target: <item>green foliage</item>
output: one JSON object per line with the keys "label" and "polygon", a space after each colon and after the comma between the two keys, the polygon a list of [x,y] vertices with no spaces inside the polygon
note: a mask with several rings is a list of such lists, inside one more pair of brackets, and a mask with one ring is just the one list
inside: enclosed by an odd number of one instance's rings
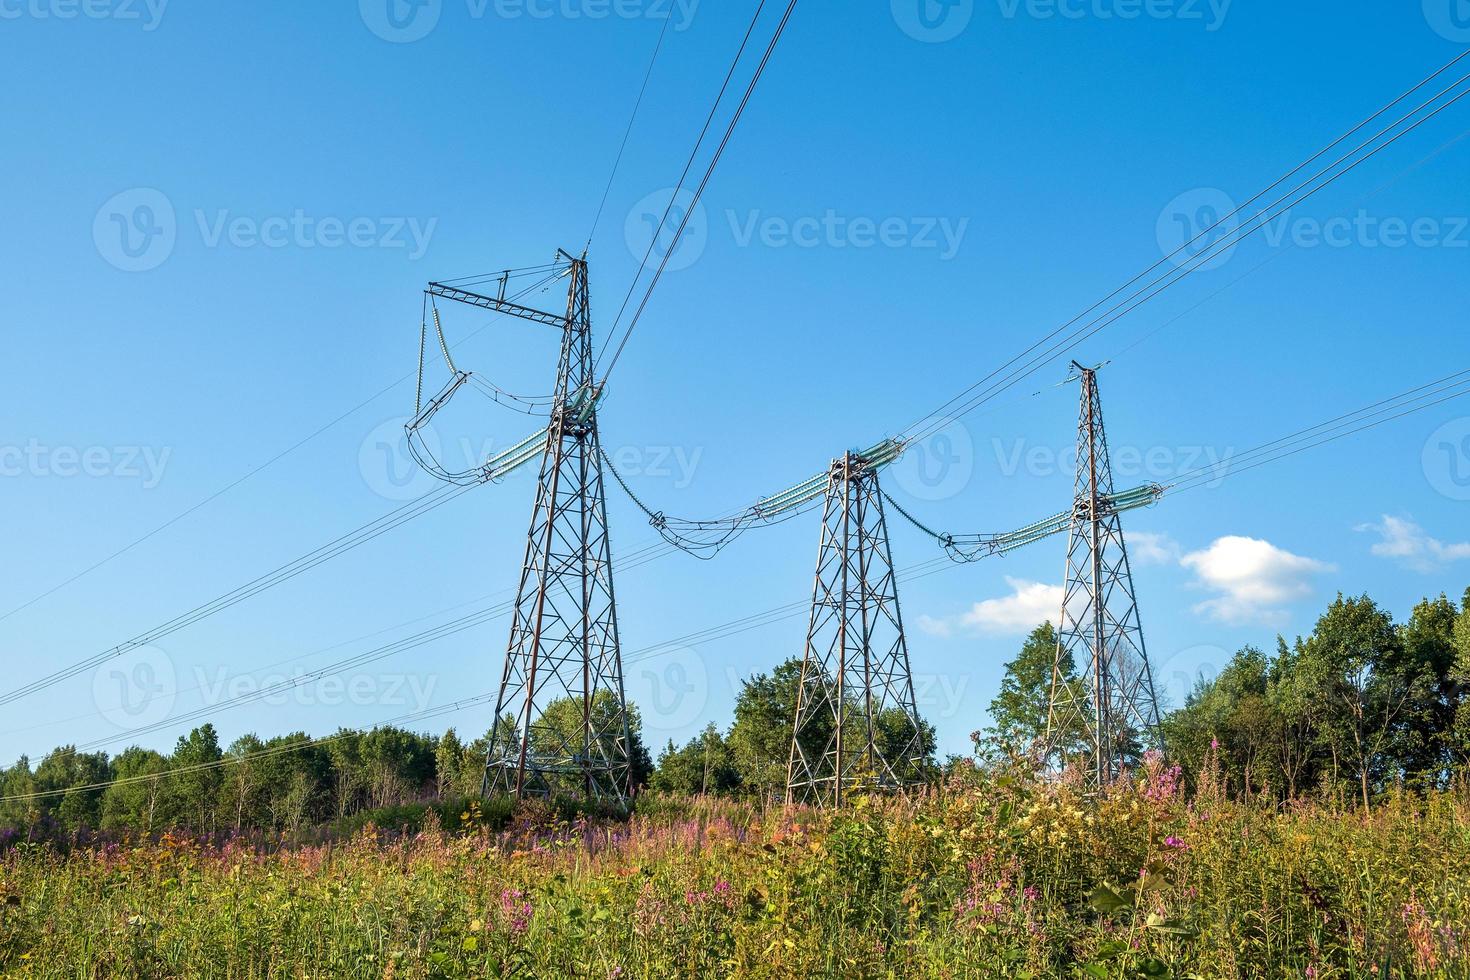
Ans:
{"label": "green foliage", "polygon": [[[977,751],[984,757],[1003,758],[1023,755],[1046,735],[1052,684],[1058,644],[1055,628],[1048,622],[1036,628],[1027,638],[1016,658],[1006,664],[999,693],[988,705],[992,723],[976,740]],[[1062,662],[1062,682],[1075,688],[1079,683],[1075,664],[1069,652]],[[1081,733],[1074,732],[1060,741],[1060,746],[1069,756],[1079,747]]]}
{"label": "green foliage", "polygon": [[1464,834],[1470,799],[1444,791],[1386,801],[1365,821],[1349,805],[1311,804],[1290,808],[1180,797],[1162,770],[1153,765],[1135,781],[1089,798],[1058,782],[975,770],[916,803],[861,796],[841,812],[765,809],[748,802],[652,795],[617,823],[540,804],[513,808],[508,800],[410,804],[357,814],[346,842],[292,849],[201,846],[177,839],[94,852],[22,846],[0,855],[0,976],[448,978],[452,977],[795,978],[1093,978],[1288,977],[1450,980],[1470,971],[1470,843]]}

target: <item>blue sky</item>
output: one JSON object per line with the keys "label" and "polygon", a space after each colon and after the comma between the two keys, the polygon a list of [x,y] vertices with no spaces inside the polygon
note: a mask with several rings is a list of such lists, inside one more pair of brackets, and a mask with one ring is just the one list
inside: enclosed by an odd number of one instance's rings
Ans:
{"label": "blue sky", "polygon": [[[0,71],[9,91],[0,248],[6,345],[0,614],[21,605],[178,515],[359,405],[336,425],[134,549],[0,622],[6,690],[119,643],[380,515],[420,488],[391,444],[411,400],[420,294],[425,281],[541,262],[585,242],[663,15],[674,18],[590,253],[594,324],[605,333],[633,275],[649,209],[674,182],[753,5],[686,0],[462,0],[401,4],[213,4],[132,0],[0,1]],[[670,514],[718,515],[821,470],[831,456],[896,432],[1162,257],[1183,216],[1252,194],[1465,48],[1470,16],[1459,0],[1389,5],[1183,0],[964,0],[953,6],[803,0],[673,265],[630,344],[602,410],[603,438],[636,489]],[[1171,476],[1470,365],[1464,317],[1470,244],[1470,104],[1460,103],[1292,213],[1269,240],[1256,239],[1080,346],[1074,356],[1097,363],[1122,486]],[[1142,616],[1161,687],[1176,699],[1240,645],[1306,630],[1334,591],[1369,592],[1404,617],[1418,597],[1469,584],[1470,404],[1461,400],[1129,515]],[[126,743],[141,720],[165,725],[136,741],[168,747],[171,715],[341,657],[493,602],[514,586],[534,487],[526,476],[481,490],[240,606],[3,710],[3,761],[68,741]],[[617,578],[628,679],[653,744],[728,720],[738,678],[802,651],[801,617],[650,659],[636,650],[809,597],[818,522],[813,516],[749,534],[712,563],[667,556]],[[955,531],[1006,530],[1067,507],[1077,404],[1062,358],[909,456],[886,485],[928,522]],[[1024,632],[1053,608],[1066,543],[1054,539],[1013,556],[919,578],[901,592],[921,701],[948,751],[963,752]],[[367,724],[489,691],[498,679],[508,625],[499,620],[292,695],[217,715],[222,736]],[[534,325],[450,312],[462,364],[519,394],[550,391],[555,336]],[[537,427],[536,420],[466,399],[441,434],[449,448],[506,446]],[[644,519],[616,493],[610,500],[615,556],[657,540]],[[903,568],[936,557],[934,545],[895,520],[895,561]],[[1426,222],[1418,242],[1396,243],[1384,222]],[[1326,245],[1312,231],[1345,216],[1355,230]],[[488,726],[484,708],[446,719],[464,731]]]}

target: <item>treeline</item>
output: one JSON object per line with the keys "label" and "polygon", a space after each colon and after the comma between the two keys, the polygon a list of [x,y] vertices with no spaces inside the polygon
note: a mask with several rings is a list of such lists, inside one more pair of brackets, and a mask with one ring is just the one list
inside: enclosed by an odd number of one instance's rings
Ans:
{"label": "treeline", "polygon": [[[1336,597],[1308,635],[1290,642],[1278,635],[1272,655],[1254,646],[1240,649],[1215,677],[1199,681],[1184,703],[1163,715],[1165,753],[1192,779],[1213,781],[1217,789],[1241,799],[1265,798],[1277,802],[1313,795],[1347,796],[1366,808],[1375,797],[1395,789],[1439,790],[1470,768],[1470,592],[1457,605],[1445,595],[1419,602],[1403,625],[1368,597]],[[992,727],[974,735],[981,757],[1023,757],[1046,731],[1048,695],[1056,644],[1053,628],[1045,624],[1032,633],[1017,659],[1008,664],[1001,691],[991,705]]]}
{"label": "treeline", "polygon": [[[1277,639],[1274,655],[1248,646],[1164,717],[1166,754],[1193,779],[1211,780],[1234,797],[1280,802],[1312,794],[1350,795],[1365,806],[1385,791],[1442,789],[1470,767],[1470,599],[1469,589],[1458,606],[1446,596],[1423,600],[1402,625],[1367,596],[1335,599],[1306,637]],[[438,736],[389,727],[314,739],[302,732],[265,740],[249,734],[224,747],[210,724],[180,739],[170,755],[134,746],[113,757],[62,746],[33,766],[27,758],[0,773],[0,843],[15,836],[98,830],[285,833],[290,835],[393,807],[479,795],[490,734],[466,742],[452,729]],[[712,725],[682,746],[669,742],[654,765],[642,739],[638,709],[629,707],[635,785],[665,792],[772,798],[784,789],[802,661],[794,658],[743,682],[728,729]],[[991,725],[973,736],[981,763],[1027,758],[1045,732],[1056,641],[1051,624],[1038,626],[1006,668],[1000,691],[990,705]],[[892,759],[914,734],[900,713],[891,712],[876,727],[881,750]],[[573,741],[580,728],[580,706],[567,701],[550,706],[542,718]],[[921,722],[922,758],[904,778],[933,776],[934,729]],[[1068,683],[1076,683],[1075,664],[1063,664]],[[813,748],[831,732],[812,731]],[[1149,747],[1140,735],[1135,751]]]}
{"label": "treeline", "polygon": [[[85,830],[156,832],[179,829],[198,834],[269,832],[298,836],[305,830],[350,820],[354,817],[433,801],[466,799],[480,795],[491,733],[465,743],[453,728],[438,736],[387,726],[364,731],[345,729],[323,739],[299,732],[266,740],[250,733],[222,748],[216,729],[208,723],[179,739],[170,755],[134,746],[111,758],[106,752],[81,752],[70,745],[54,750],[33,767],[26,757],[0,773],[0,843],[19,836],[62,836]],[[640,737],[641,723],[635,710],[629,712],[634,778],[641,785],[647,782],[653,765]],[[580,706],[568,700],[549,705],[542,720],[566,729],[559,737],[570,737],[580,729]]]}

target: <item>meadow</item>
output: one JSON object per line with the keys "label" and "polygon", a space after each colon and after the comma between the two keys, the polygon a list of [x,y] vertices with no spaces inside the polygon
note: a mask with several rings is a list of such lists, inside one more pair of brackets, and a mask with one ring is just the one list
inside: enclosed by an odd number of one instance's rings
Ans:
{"label": "meadow", "polygon": [[1470,976],[1470,793],[1394,795],[1365,814],[1350,801],[1279,806],[1229,801],[1206,781],[1186,794],[1177,771],[1154,761],[1148,772],[1093,799],[1068,783],[967,768],[919,799],[861,797],[841,812],[790,809],[706,798],[645,794],[631,818],[565,819],[545,803],[489,815],[477,804],[402,813],[398,828],[368,823],[340,838],[304,844],[271,839],[198,840],[169,834],[150,839],[9,845],[0,859],[0,973],[17,977],[650,977],[1168,977],[1441,978]]}

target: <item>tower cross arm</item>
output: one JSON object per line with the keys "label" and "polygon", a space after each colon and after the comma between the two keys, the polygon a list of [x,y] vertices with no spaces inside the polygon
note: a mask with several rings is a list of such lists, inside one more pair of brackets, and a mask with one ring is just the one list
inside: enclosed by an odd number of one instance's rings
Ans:
{"label": "tower cross arm", "polygon": [[566,314],[557,314],[539,310],[496,297],[487,296],[456,287],[448,286],[441,283],[430,282],[425,291],[427,295],[510,315],[540,323],[562,330],[566,328],[568,323]]}

